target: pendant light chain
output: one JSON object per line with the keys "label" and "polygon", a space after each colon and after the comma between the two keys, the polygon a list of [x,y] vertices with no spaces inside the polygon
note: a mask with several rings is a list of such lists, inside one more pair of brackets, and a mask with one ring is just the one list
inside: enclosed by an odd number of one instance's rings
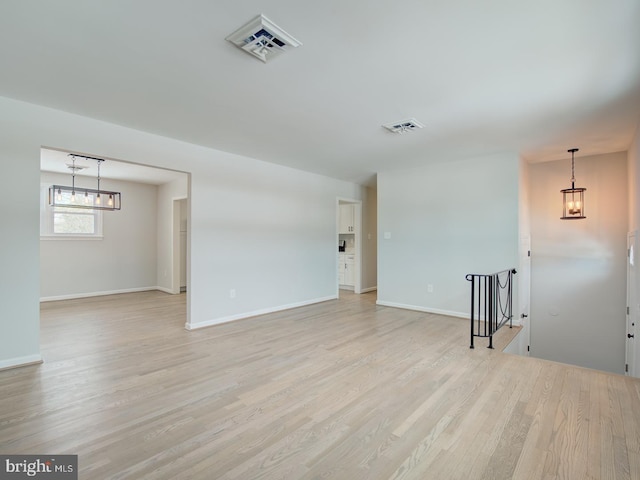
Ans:
{"label": "pendant light chain", "polygon": [[75,161],[75,156],[73,156],[72,159],[72,184],[71,203],[75,203],[76,199],[75,184],[75,176],[76,172]]}
{"label": "pendant light chain", "polygon": [[96,204],[100,205],[101,204],[100,191],[100,166],[102,162],[102,160],[98,159],[97,162],[97,191],[98,189],[96,200]]}

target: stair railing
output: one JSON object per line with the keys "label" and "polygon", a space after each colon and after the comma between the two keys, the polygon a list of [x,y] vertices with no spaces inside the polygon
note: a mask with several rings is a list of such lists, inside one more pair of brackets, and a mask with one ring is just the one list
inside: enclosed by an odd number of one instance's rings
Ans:
{"label": "stair railing", "polygon": [[489,348],[493,349],[493,335],[508,322],[512,329],[512,296],[513,276],[518,272],[513,268],[491,274],[467,274],[465,278],[471,282],[471,298],[470,321],[471,327],[470,348],[474,349],[474,337],[489,338]]}

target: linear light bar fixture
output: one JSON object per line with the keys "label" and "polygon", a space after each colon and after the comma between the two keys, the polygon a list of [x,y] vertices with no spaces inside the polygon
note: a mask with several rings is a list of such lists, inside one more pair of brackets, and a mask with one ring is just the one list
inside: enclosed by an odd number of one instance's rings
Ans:
{"label": "linear light bar fixture", "polygon": [[226,39],[248,53],[259,59],[265,63],[270,59],[288,50],[302,45],[302,43],[273,23],[268,18],[261,14],[257,16],[228,36],[227,35]]}
{"label": "linear light bar fixture", "polygon": [[414,118],[410,118],[410,119],[392,123],[381,125],[392,133],[401,134],[411,132],[417,129],[423,128],[425,126]]}
{"label": "linear light bar fixture", "polygon": [[[102,210],[108,210],[112,211],[121,209],[121,192],[102,190],[100,188],[100,164],[106,160],[93,157],[73,154],[69,154],[72,158],[72,165],[68,167],[72,170],[72,186],[52,185],[49,189],[48,199],[51,206],[74,208]],[[97,161],[97,189],[86,188],[82,187],[76,187],[75,182],[75,178],[76,172],[87,167],[79,167],[75,165],[76,157]]]}

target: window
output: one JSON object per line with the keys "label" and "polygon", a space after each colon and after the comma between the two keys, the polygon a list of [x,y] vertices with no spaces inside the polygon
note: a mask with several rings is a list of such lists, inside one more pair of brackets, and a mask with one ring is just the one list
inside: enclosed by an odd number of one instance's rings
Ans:
{"label": "window", "polygon": [[[89,239],[102,239],[102,211],[89,208],[50,207],[48,198],[49,192],[48,185],[41,186],[41,220],[40,231],[41,237],[48,238],[57,238],[72,239],[76,238]],[[86,197],[84,192],[79,189],[76,193],[78,203],[81,202],[93,203],[93,195],[88,193]],[[64,201],[70,200],[71,193],[62,191],[61,194]]]}

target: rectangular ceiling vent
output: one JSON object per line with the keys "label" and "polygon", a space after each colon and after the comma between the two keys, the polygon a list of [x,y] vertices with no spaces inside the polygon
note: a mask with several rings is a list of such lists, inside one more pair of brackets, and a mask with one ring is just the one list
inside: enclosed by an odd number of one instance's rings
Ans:
{"label": "rectangular ceiling vent", "polygon": [[416,120],[417,119],[412,118],[407,120],[383,125],[383,127],[387,129],[393,133],[402,134],[413,131],[420,128],[425,126]]}
{"label": "rectangular ceiling vent", "polygon": [[263,15],[259,15],[226,37],[226,39],[248,53],[266,63],[266,61],[290,49],[302,45],[302,43],[276,25]]}

